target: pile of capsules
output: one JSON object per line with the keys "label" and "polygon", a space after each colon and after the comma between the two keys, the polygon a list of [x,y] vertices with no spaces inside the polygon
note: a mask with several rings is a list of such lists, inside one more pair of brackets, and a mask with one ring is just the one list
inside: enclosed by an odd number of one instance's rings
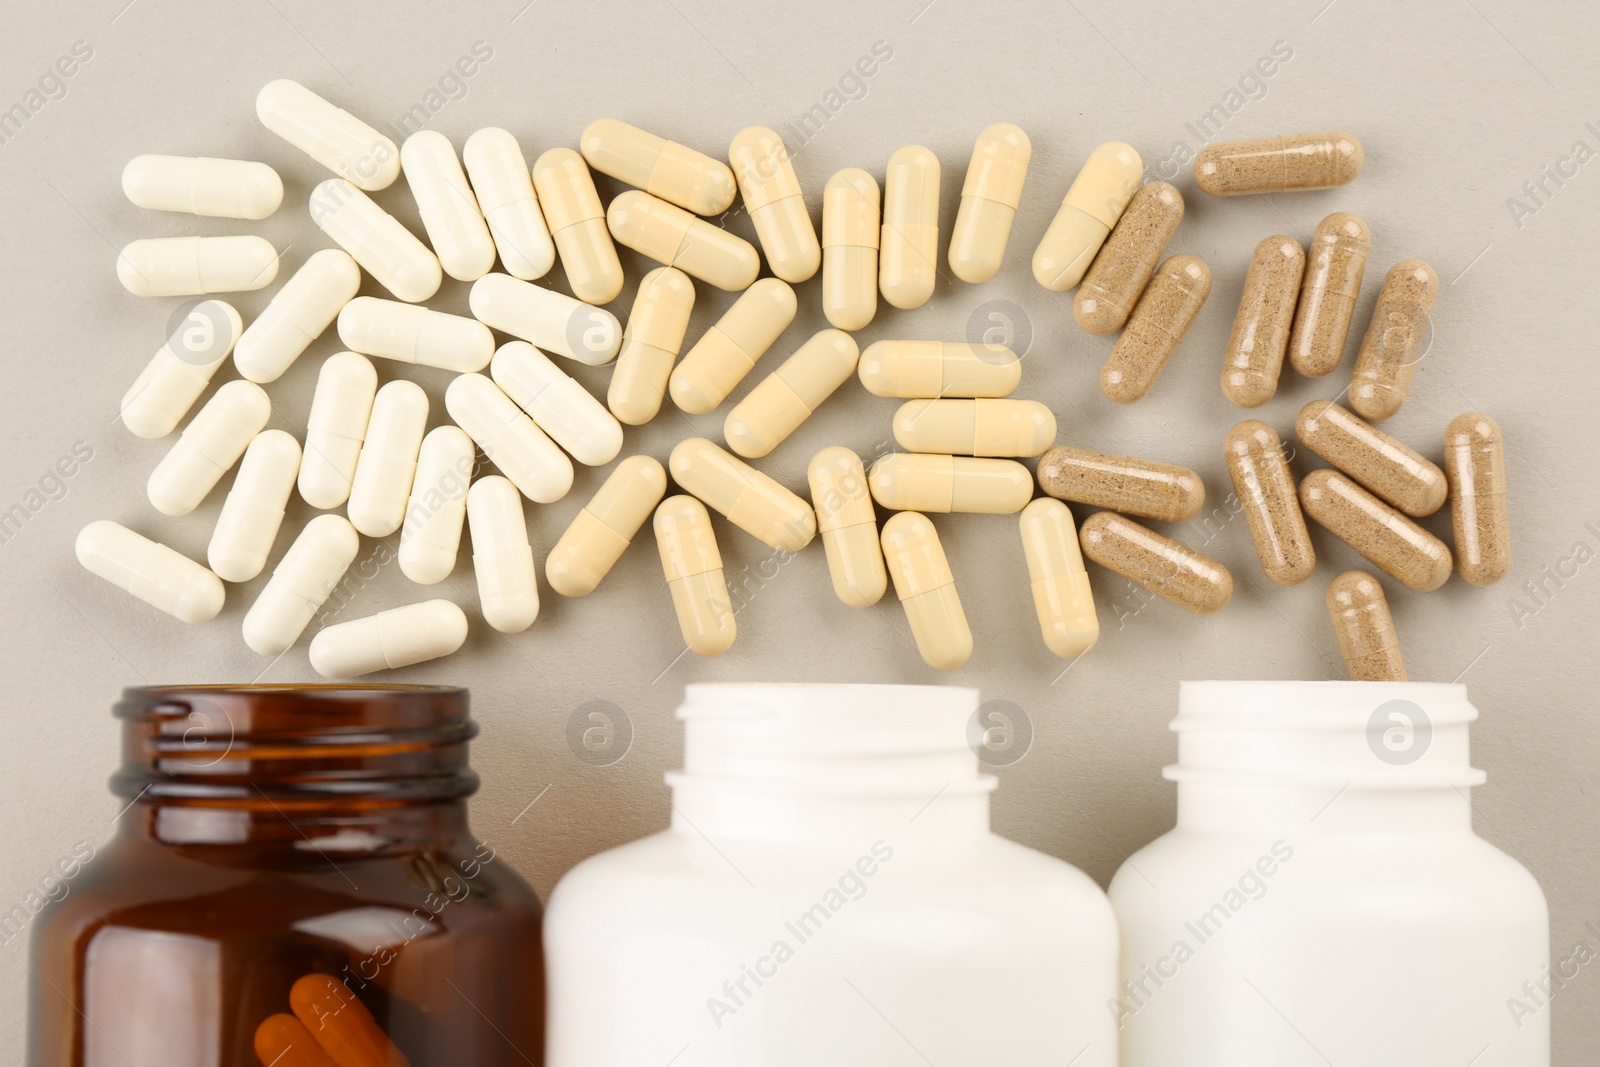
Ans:
{"label": "pile of capsules", "polygon": [[[689,414],[718,409],[796,317],[795,285],[818,273],[828,322],[728,410],[723,443],[693,437],[674,446],[665,467],[647,454],[623,458],[552,548],[543,568],[551,588],[573,598],[592,592],[650,517],[685,644],[701,656],[727,651],[737,627],[708,508],[778,552],[798,552],[821,533],[836,596],[849,606],[875,605],[892,582],[925,662],[946,671],[968,660],[973,639],[930,513],[1017,514],[1044,644],[1066,659],[1089,650],[1099,633],[1084,557],[1197,614],[1223,608],[1234,584],[1226,567],[1134,520],[1183,521],[1199,513],[1206,491],[1194,470],[1057,446],[1054,414],[1037,401],[1010,398],[1022,375],[1018,356],[1003,345],[883,339],[861,352],[850,335],[873,319],[879,301],[915,309],[935,291],[940,163],[926,147],[904,147],[889,158],[883,187],[864,169],[842,169],[825,184],[820,242],[780,135],[761,126],[737,133],[724,163],[611,118],[590,124],[578,150],[550,148],[530,168],[512,133],[488,127],[456,150],[441,133],[418,131],[401,146],[297,83],[280,79],[259,92],[256,111],[265,126],[335,173],[311,194],[311,218],[340,248],[314,252],[248,328],[226,302],[200,301],[123,398],[123,423],[146,439],[173,432],[230,354],[241,377],[216,389],[148,479],[148,498],[163,515],[189,514],[237,463],[203,566],[110,520],[80,532],[76,555],[87,569],[187,623],[217,616],[227,583],[255,579],[271,553],[292,489],[318,510],[289,547],[242,622],[246,644],[264,657],[292,648],[357,556],[360,538],[400,534],[398,563],[412,582],[434,585],[452,573],[466,525],[484,620],[507,634],[531,625],[540,600],[521,498],[548,504],[571,489],[573,464],[608,466],[622,452],[624,428],[653,420],[667,397]],[[1250,419],[1228,433],[1223,452],[1265,574],[1280,585],[1306,580],[1315,565],[1307,514],[1410,589],[1437,589],[1457,563],[1448,547],[1413,521],[1451,501],[1460,571],[1473,584],[1493,583],[1509,568],[1504,451],[1493,419],[1470,412],[1448,426],[1443,470],[1371,424],[1399,410],[1423,352],[1438,278],[1426,263],[1408,259],[1387,274],[1344,406],[1320,400],[1304,407],[1296,429],[1302,444],[1333,465],[1295,484],[1275,430]],[[1144,178],[1139,153],[1117,141],[1091,152],[1032,258],[1035,279],[1054,293],[1077,287],[1073,315],[1087,332],[1119,335],[1100,376],[1107,397],[1126,404],[1146,396],[1211,291],[1211,270],[1195,255],[1162,256],[1185,211],[1179,190]],[[1269,236],[1255,248],[1223,368],[1222,391],[1242,408],[1273,396],[1285,358],[1303,376],[1326,376],[1341,361],[1371,240],[1363,220],[1342,211],[1322,220],[1307,253],[1293,237]],[[997,123],[977,138],[946,257],[957,278],[980,283],[999,271],[1032,151],[1021,128]],[[151,297],[261,289],[277,275],[277,252],[258,236],[140,239],[121,250],[117,272],[127,290]],[[1357,177],[1362,147],[1342,132],[1210,145],[1194,162],[1198,187],[1215,196],[1334,187]],[[463,645],[469,624],[459,605],[436,598],[320,629],[309,645],[313,668],[342,678],[448,655]],[[140,207],[251,220],[269,216],[283,199],[279,176],[261,162],[141,155],[124,169],[124,192]],[[848,447],[825,447],[808,465],[810,502],[747,463],[769,454],[853,375],[874,395],[904,399],[892,427],[901,448],[866,468]],[[1355,570],[1333,580],[1327,603],[1351,678],[1405,677],[1394,625],[1379,581]],[[333,323],[346,350],[323,362],[302,442],[268,423],[265,390]],[[451,422],[427,432],[428,396],[411,381],[380,383],[370,356],[455,371],[444,400]],[[605,308],[623,286],[617,242],[663,264],[641,279],[626,328]],[[697,282],[742,295],[681,357]],[[404,173],[432,248],[369,199]],[[446,275],[469,282],[471,319],[424,308]],[[615,368],[603,404],[547,355]],[[738,195],[751,217],[762,251],[712,222]],[[602,206],[590,167],[633,187]],[[573,296],[535,285],[559,255]],[[363,270],[398,300],[357,296]],[[1063,500],[1100,508],[1078,527]],[[478,449],[501,473],[472,479]],[[894,512],[880,530],[874,504]]]}

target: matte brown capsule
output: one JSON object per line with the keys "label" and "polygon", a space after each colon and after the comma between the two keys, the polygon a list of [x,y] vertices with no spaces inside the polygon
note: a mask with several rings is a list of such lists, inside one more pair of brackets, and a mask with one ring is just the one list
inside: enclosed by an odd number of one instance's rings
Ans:
{"label": "matte brown capsule", "polygon": [[1151,182],[1141,187],[1133,197],[1091,265],[1074,298],[1074,315],[1081,328],[1094,335],[1112,334],[1123,327],[1148,284],[1166,246],[1184,216],[1184,201],[1178,189],[1164,182]]}
{"label": "matte brown capsule", "polygon": [[1300,500],[1305,513],[1386,573],[1415,591],[1426,592],[1439,588],[1449,577],[1453,563],[1450,549],[1443,542],[1339,472],[1323,468],[1308,475],[1300,485]]}
{"label": "matte brown capsule", "polygon": [[1290,337],[1289,361],[1297,372],[1308,377],[1320,377],[1331,372],[1341,360],[1371,243],[1371,233],[1366,223],[1353,213],[1335,212],[1322,220],[1314,233]]}
{"label": "matte brown capsule", "polygon": [[1351,570],[1341,574],[1332,581],[1326,593],[1326,605],[1349,678],[1354,681],[1406,681],[1407,677],[1396,629],[1382,587],[1374,576],[1359,570]]}
{"label": "matte brown capsule", "polygon": [[1292,323],[1307,260],[1303,249],[1295,238],[1275,234],[1262,240],[1254,250],[1227,348],[1220,384],[1224,395],[1233,404],[1250,409],[1262,405],[1275,394],[1287,350]]}
{"label": "matte brown capsule", "polygon": [[1357,178],[1364,164],[1364,152],[1357,138],[1340,130],[1217,143],[1204,147],[1195,157],[1194,176],[1197,185],[1210,195],[1227,196],[1327,188],[1345,184]]}
{"label": "matte brown capsule", "polygon": [[1196,614],[1212,614],[1228,604],[1233,591],[1233,580],[1225,565],[1120,515],[1102,510],[1086,518],[1080,529],[1080,542],[1084,554],[1090,559],[1155,594]]}
{"label": "matte brown capsule", "polygon": [[1166,259],[1138,301],[1124,330],[1109,354],[1100,377],[1102,390],[1113,400],[1122,404],[1137,401],[1147,395],[1210,293],[1212,278],[1209,268],[1198,256],[1179,254]]}
{"label": "matte brown capsule", "polygon": [[1445,444],[1445,466],[1450,486],[1454,539],[1462,578],[1475,586],[1487,586],[1500,580],[1508,572],[1511,560],[1506,470],[1502,432],[1493,418],[1478,412],[1469,412],[1456,417],[1447,428]]}
{"label": "matte brown capsule", "polygon": [[1386,276],[1356,361],[1350,389],[1350,406],[1363,417],[1376,421],[1393,416],[1404,403],[1429,336],[1431,312],[1439,290],[1438,274],[1425,261],[1412,259],[1397,263]]}
{"label": "matte brown capsule", "polygon": [[1268,425],[1255,419],[1238,423],[1225,438],[1224,451],[1229,472],[1265,575],[1279,585],[1295,585],[1307,579],[1316,565],[1314,551],[1279,435]]}
{"label": "matte brown capsule", "polygon": [[1205,499],[1205,487],[1198,474],[1188,468],[1064,446],[1047,450],[1038,462],[1037,477],[1042,491],[1055,498],[1165,522],[1185,522],[1199,513]]}
{"label": "matte brown capsule", "polygon": [[1310,450],[1392,506],[1415,518],[1434,514],[1445,502],[1448,488],[1443,470],[1416,452],[1334,402],[1318,400],[1302,407],[1296,425],[1298,439]]}

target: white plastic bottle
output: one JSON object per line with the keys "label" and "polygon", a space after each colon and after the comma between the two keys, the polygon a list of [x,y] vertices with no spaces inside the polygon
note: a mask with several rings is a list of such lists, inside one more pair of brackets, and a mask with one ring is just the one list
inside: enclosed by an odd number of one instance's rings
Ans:
{"label": "white plastic bottle", "polygon": [[1115,1067],[1116,1027],[1104,1006],[1114,989],[1117,936],[1111,911],[1100,888],[1074,867],[994,835],[988,826],[992,776],[981,775],[967,734],[978,703],[976,690],[939,686],[799,685],[690,685],[678,716],[685,724],[684,771],[667,776],[673,792],[671,829],[581,862],[553,890],[545,922],[549,1033],[546,1067],[816,1067],[870,1067],[919,1062],[1016,1067]]}
{"label": "white plastic bottle", "polygon": [[1476,1067],[1549,1067],[1548,911],[1542,891],[1527,869],[1473,833],[1469,789],[1485,780],[1469,763],[1468,726],[1478,715],[1460,684],[1339,682],[1193,682],[1182,685],[1177,719],[1178,761],[1164,772],[1178,788],[1178,826],[1129,858],[1110,886],[1122,930],[1122,985],[1106,1011],[1121,1024],[1123,1067],[1324,1067],[1329,1063],[1381,1067],[1468,1063]]}

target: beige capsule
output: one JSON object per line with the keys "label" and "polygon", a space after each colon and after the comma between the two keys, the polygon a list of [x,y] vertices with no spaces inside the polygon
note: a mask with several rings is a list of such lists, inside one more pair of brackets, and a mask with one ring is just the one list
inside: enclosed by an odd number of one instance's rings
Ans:
{"label": "beige capsule", "polygon": [[1331,372],[1341,360],[1371,243],[1371,233],[1366,223],[1356,215],[1338,211],[1322,219],[1313,235],[1290,336],[1288,359],[1297,372],[1307,377],[1321,377]]}
{"label": "beige capsule", "polygon": [[1183,522],[1196,516],[1205,502],[1205,488],[1200,476],[1189,468],[1064,446],[1048,450],[1039,461],[1037,471],[1040,488],[1051,497],[1165,522]]}
{"label": "beige capsule", "polygon": [[893,433],[900,446],[910,452],[950,454],[985,457],[1030,457],[1039,455],[1053,444],[1056,434],[1056,417],[1046,405],[1030,399],[910,399],[898,409],[893,422]]}
{"label": "beige capsule", "polygon": [[725,164],[700,152],[613,118],[593,120],[583,132],[579,149],[591,168],[701,216],[719,215],[730,207],[737,189],[733,174]]}
{"label": "beige capsule", "polygon": [[724,437],[732,451],[748,459],[766,456],[795,430],[856,371],[859,352],[856,343],[848,334],[834,328],[817,332],[738,403],[725,418]]}
{"label": "beige capsule", "polygon": [[1035,608],[1045,645],[1054,655],[1071,660],[1088,651],[1097,641],[1100,628],[1072,514],[1066,505],[1053,499],[1043,498],[1031,502],[1021,513],[1019,525]]}
{"label": "beige capsule", "polygon": [[705,414],[720,405],[795,318],[798,303],[792,288],[779,278],[767,278],[756,281],[690,349],[668,379],[673,402],[682,410],[692,414]]}
{"label": "beige capsule", "polygon": [[653,527],[662,564],[682,636],[690,650],[701,656],[717,656],[730,649],[736,637],[736,623],[710,518],[703,504],[692,496],[678,495],[667,498],[655,509]]}
{"label": "beige capsule", "polygon": [[834,591],[839,600],[849,606],[866,607],[877,603],[886,591],[888,579],[882,554],[876,517],[863,463],[855,452],[841,446],[832,446],[817,452],[808,466],[808,478],[819,534],[825,549]]}
{"label": "beige capsule", "polygon": [[1462,578],[1474,586],[1487,586],[1500,580],[1508,572],[1511,560],[1507,481],[1503,434],[1495,420],[1480,412],[1468,412],[1454,418],[1447,429],[1445,440],[1445,468],[1449,479],[1453,533]]}
{"label": "beige capsule", "polygon": [[1222,393],[1234,406],[1256,408],[1275,395],[1289,341],[1291,327],[1305,269],[1306,253],[1295,238],[1275,234],[1260,241],[1253,252],[1226,351],[1221,378]]}
{"label": "beige capsule", "polygon": [[903,398],[998,398],[1010,395],[1021,379],[1021,360],[1010,348],[1000,345],[912,340],[880,340],[866,347],[860,358],[858,375],[865,389],[877,396]]}
{"label": "beige capsule", "polygon": [[842,330],[858,330],[868,325],[876,314],[878,291],[878,261],[881,226],[879,186],[871,174],[858,168],[848,168],[835,173],[825,186],[823,200],[822,245],[822,306],[829,323]]}
{"label": "beige capsule", "polygon": [[541,154],[532,169],[531,176],[539,202],[573,294],[581,301],[598,306],[611,302],[620,293],[624,276],[607,226],[605,212],[587,165],[578,153],[568,148],[552,148]]}
{"label": "beige capsule", "polygon": [[1376,421],[1390,417],[1401,410],[1430,336],[1431,312],[1439,290],[1439,276],[1427,262],[1414,259],[1400,262],[1390,270],[1379,293],[1371,321],[1360,347],[1350,386],[1350,406],[1363,417]]}
{"label": "beige capsule", "polygon": [[735,525],[777,551],[798,553],[816,534],[816,515],[810,505],[778,482],[703,438],[688,438],[676,445],[669,456],[668,469],[674,482]]}
{"label": "beige capsule", "polygon": [[1334,402],[1312,401],[1301,409],[1296,426],[1298,439],[1310,450],[1392,506],[1415,518],[1434,514],[1445,502],[1449,487],[1444,473],[1439,467],[1405,445]]}
{"label": "beige capsule", "polygon": [[752,126],[737,133],[730,144],[729,161],[767,261],[776,277],[795,284],[813,277],[821,263],[821,249],[791,159],[781,137],[768,127]]}
{"label": "beige capsule", "polygon": [[883,555],[920,655],[929,666],[940,671],[956,670],[970,659],[974,641],[956,589],[953,576],[934,525],[925,515],[909,511],[893,515],[884,525],[881,537]]}
{"label": "beige capsule", "polygon": [[940,164],[936,156],[928,148],[913,145],[901,148],[891,156],[886,168],[883,222],[879,255],[879,287],[885,300],[898,309],[918,308],[933,295],[937,275]]}
{"label": "beige capsule", "polygon": [[1086,557],[1157,595],[1196,614],[1210,614],[1220,610],[1231,600],[1234,579],[1223,564],[1114,512],[1100,511],[1088,517],[1080,528],[1080,544]]}
{"label": "beige capsule", "polygon": [[1075,178],[1032,258],[1032,270],[1037,282],[1050,291],[1063,292],[1077,285],[1136,191],[1143,172],[1143,161],[1133,146],[1120,142],[1109,142],[1094,149]]}
{"label": "beige capsule", "polygon": [[956,277],[971,284],[990,280],[999,270],[1022,192],[1031,155],[1031,143],[1023,129],[1011,123],[998,123],[985,128],[977,138],[965,177],[947,255],[949,266]]}
{"label": "beige capsule", "polygon": [[753,245],[732,233],[714,225],[673,204],[638,190],[628,190],[618,195],[609,206],[606,216],[608,229],[617,242],[653,260],[681,270],[695,278],[726,291],[742,291],[753,283],[760,270],[760,257]]}
{"label": "beige capsule", "polygon": [[634,455],[620,462],[592,498],[579,511],[550,552],[544,568],[551,588],[565,597],[580,597],[592,592],[613,567],[666,492],[666,473],[661,464],[650,456]]}
{"label": "beige capsule", "polygon": [[1100,375],[1101,390],[1111,399],[1120,403],[1132,403],[1147,395],[1208,297],[1213,279],[1207,264],[1195,255],[1179,254],[1168,258],[1160,267],[1135,306],[1126,327],[1113,346]]}
{"label": "beige capsule", "polygon": [[1224,453],[1235,492],[1245,516],[1259,560],[1266,576],[1279,585],[1296,585],[1310,576],[1315,564],[1314,551],[1279,435],[1268,425],[1255,419],[1237,423],[1224,440]]}
{"label": "beige capsule", "polygon": [[659,411],[693,308],[696,293],[688,276],[674,267],[659,267],[645,275],[638,288],[607,392],[607,407],[620,422],[630,425],[642,425],[652,420]]}
{"label": "beige capsule", "polygon": [[1375,577],[1359,569],[1341,573],[1331,582],[1326,594],[1326,605],[1349,678],[1354,681],[1407,681],[1407,675],[1402,656],[1397,632],[1383,589]]}
{"label": "beige capsule", "polygon": [[1342,131],[1279,135],[1256,139],[1214,143],[1202,148],[1194,160],[1195,183],[1210,195],[1227,196],[1320,189],[1343,185],[1357,178],[1364,164],[1364,152],[1357,138]]}
{"label": "beige capsule", "polygon": [[1303,511],[1383,571],[1413,590],[1424,592],[1435,590],[1448,580],[1453,564],[1450,549],[1439,539],[1341,473],[1330,469],[1320,469],[1304,477],[1299,490]]}
{"label": "beige capsule", "polygon": [[1183,216],[1185,207],[1181,192],[1165,182],[1150,182],[1141,187],[1135,194],[1087,271],[1074,299],[1074,318],[1085,331],[1097,335],[1112,334],[1123,327],[1152,277],[1160,258]]}
{"label": "beige capsule", "polygon": [[867,481],[874,501],[889,510],[941,513],[1015,514],[1029,502],[1033,491],[1032,479],[1026,467],[1014,460],[911,453],[890,453],[874,462]]}

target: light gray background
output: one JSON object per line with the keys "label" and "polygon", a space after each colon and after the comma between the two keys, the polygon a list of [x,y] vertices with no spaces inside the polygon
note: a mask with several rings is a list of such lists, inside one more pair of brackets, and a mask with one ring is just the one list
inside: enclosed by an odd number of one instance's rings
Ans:
{"label": "light gray background", "polygon": [[[186,629],[78,569],[70,546],[85,522],[110,517],[201,559],[223,492],[187,518],[163,519],[144,500],[144,479],[171,442],[137,440],[116,421],[118,398],[164,337],[179,300],[133,298],[114,279],[115,249],[139,236],[260,232],[286,251],[281,279],[327,242],[306,217],[307,193],[325,173],[256,122],[253,96],[271,78],[294,77],[379,126],[421,101],[480,40],[493,55],[428,122],[457,143],[485,124],[510,127],[530,153],[573,144],[588,120],[614,115],[720,156],[734,131],[756,122],[784,129],[815,216],[826,177],[845,165],[878,172],[897,146],[922,142],[944,161],[941,226],[948,232],[972,140],[987,123],[1013,120],[1033,138],[1033,164],[1002,276],[976,288],[943,277],[933,302],[911,313],[884,308],[861,337],[965,337],[975,309],[992,299],[1030,339],[1021,391],[1056,410],[1064,442],[1181,462],[1203,472],[1213,505],[1229,494],[1219,441],[1242,414],[1218,394],[1219,362],[1252,246],[1273,231],[1305,238],[1329,210],[1356,210],[1376,235],[1356,330],[1364,329],[1379,280],[1398,258],[1426,257],[1443,276],[1434,343],[1405,410],[1386,427],[1438,460],[1446,421],[1475,406],[1496,415],[1508,436],[1516,562],[1499,587],[1412,594],[1387,582],[1413,678],[1467,682],[1481,711],[1474,756],[1490,777],[1475,799],[1479,832],[1529,865],[1549,895],[1557,957],[1580,940],[1600,949],[1600,904],[1593,694],[1600,563],[1578,564],[1600,547],[1595,471],[1593,333],[1598,161],[1583,167],[1517,223],[1507,202],[1581,141],[1600,150],[1596,9],[1581,3],[1442,0],[1399,8],[1354,0],[1142,7],[1103,0],[1002,6],[949,0],[746,6],[663,0],[612,12],[570,0],[436,5],[397,15],[299,0],[214,4],[121,0],[99,5],[9,5],[0,47],[0,107],[19,101],[80,40],[94,55],[0,149],[0,291],[7,327],[0,509],[21,501],[78,441],[94,454],[1,550],[7,729],[0,911],[11,909],[77,841],[106,839],[118,809],[104,785],[119,756],[109,705],[125,683],[313,680],[302,643],[270,665],[243,647],[239,620],[265,578],[233,590],[218,621]],[[760,543],[718,521],[728,576],[744,585],[737,646],[713,662],[685,656],[648,534],[591,598],[569,602],[547,590],[534,628],[507,638],[481,623],[467,552],[447,585],[421,591],[389,564],[340,615],[346,619],[436,594],[459,599],[474,622],[462,653],[385,679],[470,684],[482,728],[475,827],[544,893],[573,862],[666,825],[664,773],[679,760],[674,708],[684,683],[699,680],[891,681],[973,685],[1020,708],[1035,734],[1027,756],[1000,771],[997,829],[1108,879],[1122,859],[1171,825],[1174,789],[1160,779],[1179,679],[1342,677],[1322,598],[1328,579],[1360,559],[1320,531],[1318,574],[1293,590],[1264,580],[1239,519],[1170,530],[1224,560],[1239,580],[1234,602],[1219,616],[1196,619],[1096,569],[1102,641],[1068,672],[1039,643],[1013,518],[968,516],[937,520],[978,640],[970,665],[943,677],[921,664],[893,596],[869,611],[835,602],[820,548],[779,566]],[[1226,121],[1223,138],[1340,126],[1358,134],[1369,156],[1361,179],[1340,191],[1210,200],[1179,176],[1190,210],[1171,248],[1201,254],[1215,270],[1214,293],[1151,397],[1122,409],[1099,394],[1095,375],[1112,339],[1088,337],[1071,322],[1070,299],[1034,285],[1028,259],[1085,153],[1107,139],[1131,141],[1156,174],[1177,143],[1200,144],[1191,123],[1224,98],[1278,41],[1293,53]],[[143,151],[267,160],[285,177],[285,207],[262,223],[201,220],[133,209],[118,188],[122,164]],[[886,446],[893,406],[851,384],[761,466],[796,489],[816,448],[842,442],[868,454]],[[1579,1064],[1600,1040],[1600,980],[1586,967],[1553,1004],[1559,1064]],[[611,701],[632,725],[632,750],[610,767],[578,758],[567,737],[581,704]],[[301,435],[318,364],[338,346],[331,330],[271,391],[275,425]],[[27,954],[20,938],[0,947],[0,1048],[19,1059]],[[827,97],[880,40],[893,56],[804,144],[783,126]],[[723,413],[687,419],[670,404],[626,445],[662,457],[682,436],[719,436]],[[1298,407],[1345,387],[1352,357],[1320,382],[1293,377],[1259,414],[1288,436]],[[583,469],[568,499],[527,511],[540,558],[603,477]],[[824,325],[813,280],[780,354]],[[448,374],[383,364],[381,376],[415,378],[439,405]],[[732,300],[701,285],[691,340]],[[418,230],[401,183],[376,198]],[[466,313],[466,285],[449,281],[434,306]],[[1519,589],[1548,569],[1566,574],[1536,601]],[[646,263],[626,252],[625,310]],[[236,298],[248,322],[276,288]],[[296,500],[276,552],[311,513]],[[583,383],[603,395],[607,370],[575,368]]]}

